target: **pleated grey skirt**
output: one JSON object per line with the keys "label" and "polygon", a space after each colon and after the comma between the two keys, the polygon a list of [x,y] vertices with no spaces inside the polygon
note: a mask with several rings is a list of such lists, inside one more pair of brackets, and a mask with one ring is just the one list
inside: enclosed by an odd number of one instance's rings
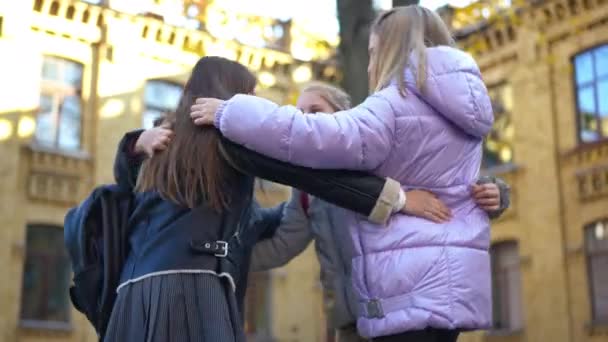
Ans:
{"label": "pleated grey skirt", "polygon": [[153,276],[128,285],[120,290],[112,313],[104,341],[110,342],[243,342],[245,338],[233,291],[224,279],[211,274],[183,274],[182,273]]}

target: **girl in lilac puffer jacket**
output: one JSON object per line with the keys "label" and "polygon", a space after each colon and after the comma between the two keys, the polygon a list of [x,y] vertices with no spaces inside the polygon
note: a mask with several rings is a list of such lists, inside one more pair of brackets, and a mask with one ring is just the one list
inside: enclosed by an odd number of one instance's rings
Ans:
{"label": "girl in lilac puffer jacket", "polygon": [[453,217],[446,223],[436,223],[405,215],[394,215],[385,226],[374,225],[360,216],[342,209],[332,210],[333,221],[350,229],[354,247],[352,263],[353,286],[359,298],[358,328],[360,335],[380,341],[456,341],[459,331],[489,328],[491,318],[491,302],[489,248],[489,221],[486,213],[477,207],[470,194],[470,186],[478,177],[482,153],[482,139],[491,129],[493,117],[489,96],[473,57],[455,48],[449,31],[437,14],[420,6],[396,7],[380,15],[373,25],[370,40],[370,85],[374,93],[356,108],[332,114],[304,115],[292,106],[280,107],[269,101],[252,96],[238,95],[225,102],[212,99],[199,99],[192,109],[192,116],[197,124],[214,124],[227,138],[266,155],[292,163],[315,168],[345,168],[369,171],[398,180],[407,190],[421,188],[431,191],[450,207]]}

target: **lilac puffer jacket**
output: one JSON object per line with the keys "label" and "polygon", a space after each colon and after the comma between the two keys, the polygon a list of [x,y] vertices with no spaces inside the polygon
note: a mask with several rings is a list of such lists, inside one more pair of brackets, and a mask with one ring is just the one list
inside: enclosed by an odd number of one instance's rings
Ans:
{"label": "lilac puffer jacket", "polygon": [[292,106],[280,107],[273,103],[253,96],[237,95],[218,109],[215,125],[227,138],[266,155],[296,164],[317,168],[343,168],[374,171],[377,175],[395,178],[408,189],[421,188],[431,190],[452,209],[454,218],[444,225],[405,215],[395,215],[385,227],[372,224],[363,217],[343,210],[339,215],[338,225],[344,225],[350,230],[354,246],[353,269],[353,285],[360,299],[358,326],[360,334],[365,337],[377,337],[430,327],[449,329],[482,329],[491,326],[491,295],[489,249],[489,221],[487,215],[477,207],[470,195],[470,186],[478,177],[482,152],[482,139],[489,131],[493,122],[491,103],[476,63],[469,55],[448,46],[426,49],[428,78],[425,91],[418,90],[411,72],[406,70],[407,95],[402,98],[395,83],[370,96],[360,105],[350,110],[332,114],[304,115]]}

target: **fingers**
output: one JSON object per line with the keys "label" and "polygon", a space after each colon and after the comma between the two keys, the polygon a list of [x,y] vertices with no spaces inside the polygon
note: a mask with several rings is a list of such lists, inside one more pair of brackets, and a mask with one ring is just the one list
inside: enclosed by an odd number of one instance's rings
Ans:
{"label": "fingers", "polygon": [[495,211],[499,209],[500,205],[500,193],[499,189],[496,184],[492,183],[486,183],[488,184],[477,185],[473,185],[472,194],[477,205],[482,209],[486,211]]}
{"label": "fingers", "polygon": [[195,104],[206,104],[204,103],[210,102],[208,101],[213,99],[211,98],[206,98],[202,97],[204,98],[198,98],[195,100]]}
{"label": "fingers", "polygon": [[500,200],[498,199],[483,199],[479,201],[477,201],[477,205],[482,209],[485,211],[495,211],[499,209],[500,207]]}
{"label": "fingers", "polygon": [[191,111],[190,115],[196,125],[212,125],[215,117],[215,109],[210,107],[205,104],[196,104],[191,107]]}
{"label": "fingers", "polygon": [[476,203],[480,206],[490,206],[499,205],[500,203],[500,199],[498,198],[491,197],[489,198],[483,198],[476,200]]}
{"label": "fingers", "polygon": [[427,210],[423,213],[423,217],[436,223],[442,223],[446,221],[436,212],[431,210]]}
{"label": "fingers", "polygon": [[445,222],[449,221],[452,217],[450,209],[448,208],[442,203],[438,201],[438,206],[436,210],[437,210],[439,217],[441,217]]}
{"label": "fingers", "polygon": [[421,216],[432,221],[436,223],[443,223],[449,221],[451,218],[451,213],[449,209],[442,202],[436,199],[427,203],[426,207],[425,207]]}
{"label": "fingers", "polygon": [[500,206],[498,205],[493,205],[485,206],[481,205],[480,208],[485,211],[487,212],[491,212],[496,211],[500,209]]}
{"label": "fingers", "polygon": [[212,125],[214,124],[214,120],[211,118],[207,117],[203,117],[194,120],[195,125],[200,126],[204,125],[207,126]]}
{"label": "fingers", "polygon": [[499,198],[500,194],[499,189],[497,185],[492,183],[486,183],[488,184],[476,185],[478,184],[473,185],[472,190],[472,194],[476,201],[477,200],[483,198]]}

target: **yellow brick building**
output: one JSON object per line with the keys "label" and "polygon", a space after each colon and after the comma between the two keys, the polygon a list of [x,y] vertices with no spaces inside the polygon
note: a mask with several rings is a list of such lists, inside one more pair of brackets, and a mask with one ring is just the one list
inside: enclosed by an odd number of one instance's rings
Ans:
{"label": "yellow brick building", "polygon": [[[204,55],[220,55],[239,61],[258,73],[260,84],[258,93],[280,103],[293,102],[299,82],[313,78],[334,79],[336,67],[318,61],[328,51],[316,48],[313,39],[294,29],[287,41],[299,40],[300,50],[313,46],[308,61],[296,60],[277,43],[272,49],[249,47],[231,40],[220,40],[205,31],[169,25],[163,17],[163,1],[137,2],[150,4],[145,14],[132,13],[119,7],[126,3],[113,0],[103,6],[91,4],[102,1],[50,0],[0,0],[0,120],[0,267],[3,271],[0,283],[0,341],[95,341],[95,335],[83,316],[71,307],[66,291],[71,277],[63,245],[62,223],[66,211],[86,196],[95,185],[113,181],[111,167],[117,143],[125,131],[148,125],[159,114],[175,106],[181,87],[198,58]],[[247,324],[250,335],[275,336],[282,340],[314,341],[320,329],[320,301],[318,291],[314,291],[318,269],[313,254],[309,254],[278,273],[255,275],[259,296],[251,296],[257,310],[249,310]],[[260,195],[263,202],[270,204],[289,195],[285,188],[265,184],[268,189]],[[273,295],[294,297],[287,289],[299,289],[297,312],[283,306]],[[268,24],[265,18],[254,18],[252,27],[257,23]],[[201,15],[207,15],[215,8],[207,7]]]}
{"label": "yellow brick building", "polygon": [[596,342],[608,340],[608,69],[608,1],[594,0],[548,0],[544,1],[481,1],[464,9],[453,11],[444,9],[442,13],[452,25],[459,44],[475,56],[495,102],[496,125],[486,144],[487,172],[506,178],[513,188],[512,209],[492,227],[494,330],[482,333],[466,334],[461,341]]}
{"label": "yellow brick building", "polygon": [[[323,63],[297,61],[285,52],[249,47],[230,41],[219,40],[204,32],[169,26],[153,14],[135,15],[74,0],[0,0],[0,253],[0,341],[95,341],[95,337],[84,318],[67,303],[65,255],[61,253],[63,214],[96,185],[112,180],[111,167],[117,141],[125,131],[140,127],[169,106],[199,55],[220,54],[240,61],[260,74],[260,93],[278,102],[291,102],[297,86],[292,79],[292,71],[301,77],[334,77],[336,69]],[[569,0],[519,1],[484,1],[461,10],[444,12],[462,46],[475,55],[494,99],[498,122],[486,145],[486,172],[502,176],[514,187],[512,209],[493,226],[495,330],[463,335],[461,341],[592,342],[608,341],[608,244],[608,71],[608,0]],[[314,252],[310,249],[286,267],[269,273],[255,274],[245,321],[249,332],[262,340],[293,341],[325,341],[318,274]],[[265,184],[258,198],[268,206],[289,194],[285,188]]]}

